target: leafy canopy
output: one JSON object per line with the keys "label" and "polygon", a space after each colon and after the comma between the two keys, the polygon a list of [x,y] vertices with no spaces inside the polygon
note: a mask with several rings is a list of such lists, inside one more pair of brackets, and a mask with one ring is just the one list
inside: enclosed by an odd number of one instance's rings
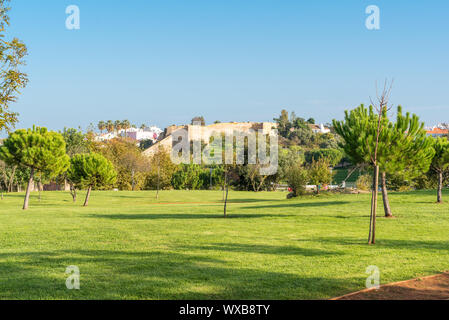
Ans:
{"label": "leafy canopy", "polygon": [[23,167],[28,167],[52,177],[60,174],[66,171],[69,165],[69,158],[66,154],[66,145],[62,136],[58,133],[50,131],[42,127],[34,127],[31,129],[20,129],[14,132],[5,140],[3,145],[0,149],[0,158],[10,165],[17,165]]}
{"label": "leafy canopy", "polygon": [[[386,109],[384,109],[380,120],[381,124],[381,128],[377,153],[377,163],[382,171],[393,173],[401,171],[408,176],[415,176],[420,172],[426,172],[429,168],[434,152],[432,148],[432,138],[426,136],[426,132],[424,128],[424,124],[419,122],[419,118],[415,114],[411,115],[408,112],[404,117],[400,105],[397,110],[397,118],[394,124],[388,119]],[[378,124],[379,119],[372,106],[367,109],[362,105],[349,112],[345,110],[345,118],[342,122],[334,120],[333,123],[335,130],[344,140],[340,145],[344,150],[354,164],[374,164],[374,158]]]}
{"label": "leafy canopy", "polygon": [[21,89],[25,87],[28,81],[27,74],[20,71],[19,67],[25,65],[24,57],[27,55],[27,49],[24,43],[14,37],[11,41],[4,40],[5,36],[6,26],[9,26],[9,20],[8,11],[11,9],[7,6],[8,0],[0,0],[0,130],[5,129],[9,131],[14,126],[17,121],[17,113],[11,112],[9,109],[9,104],[15,102]]}
{"label": "leafy canopy", "polygon": [[110,161],[100,154],[94,153],[89,154],[75,154],[70,161],[70,167],[68,171],[68,179],[79,188],[89,187],[99,189],[104,189],[110,187],[116,183],[117,174],[113,165]]}
{"label": "leafy canopy", "polygon": [[433,147],[435,151],[435,155],[432,161],[432,163],[431,167],[434,171],[438,172],[442,172],[449,168],[449,140],[440,137],[434,140]]}

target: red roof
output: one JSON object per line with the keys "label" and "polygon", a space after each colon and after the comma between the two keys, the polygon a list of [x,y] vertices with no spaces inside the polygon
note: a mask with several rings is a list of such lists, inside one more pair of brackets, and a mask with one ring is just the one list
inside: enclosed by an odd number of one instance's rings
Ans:
{"label": "red roof", "polygon": [[449,134],[449,130],[445,129],[441,129],[436,127],[429,131],[427,131],[427,134],[432,135],[438,134],[439,135]]}

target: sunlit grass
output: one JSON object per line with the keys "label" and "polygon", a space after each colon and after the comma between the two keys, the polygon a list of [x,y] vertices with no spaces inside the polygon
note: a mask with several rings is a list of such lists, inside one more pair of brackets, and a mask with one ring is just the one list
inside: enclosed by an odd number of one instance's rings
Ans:
{"label": "sunlit grass", "polygon": [[[227,219],[223,218],[222,195],[221,191],[162,191],[159,200],[155,200],[155,192],[93,192],[89,207],[82,208],[82,193],[77,203],[72,203],[70,194],[62,192],[46,192],[39,203],[36,193],[32,195],[30,210],[22,211],[23,194],[8,194],[0,203],[0,298],[5,299],[317,299],[328,298],[361,289],[365,286],[366,266],[375,265],[381,270],[381,283],[403,280],[436,273],[449,268],[449,204],[437,205],[435,192],[392,193],[390,199],[396,219],[383,219],[379,202],[380,215],[377,225],[377,245],[367,246],[369,215],[369,195],[325,195],[286,200],[286,193],[231,192]],[[78,266],[81,273],[81,290],[66,290],[66,267],[70,265]]]}

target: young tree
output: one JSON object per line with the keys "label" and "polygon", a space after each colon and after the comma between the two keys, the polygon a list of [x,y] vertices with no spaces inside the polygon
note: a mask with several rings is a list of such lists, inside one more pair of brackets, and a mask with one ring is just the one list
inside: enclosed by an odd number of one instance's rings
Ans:
{"label": "young tree", "polygon": [[435,151],[435,154],[432,161],[431,167],[432,171],[436,174],[438,178],[438,183],[437,200],[438,204],[443,202],[442,198],[443,178],[444,173],[449,167],[449,140],[439,137],[433,143],[433,147]]}
{"label": "young tree", "polygon": [[66,152],[71,158],[76,154],[89,152],[89,146],[90,148],[89,141],[86,135],[79,130],[72,128],[64,128],[63,132],[60,132],[66,144]]}
{"label": "young tree", "polygon": [[398,106],[397,119],[395,125],[387,118],[387,102],[389,93],[384,92],[379,99],[379,105],[376,110],[383,113],[375,112],[371,105],[369,111],[362,105],[350,112],[346,112],[344,121],[334,121],[334,127],[336,131],[343,139],[342,146],[354,165],[369,165],[374,167],[371,223],[370,224],[370,243],[374,243],[375,237],[375,213],[377,205],[377,191],[379,183],[378,173],[382,171],[382,189],[385,217],[392,217],[386,186],[386,173],[401,173],[405,177],[413,177],[428,170],[433,154],[430,138],[426,136],[423,123],[419,123],[419,118],[415,115],[406,114],[406,117],[402,113],[402,108]]}
{"label": "young tree", "polygon": [[12,192],[13,184],[16,177],[16,175],[17,165],[9,165],[4,162],[4,161],[0,160],[0,164],[1,180],[2,178],[1,185],[2,191],[11,192]]}
{"label": "young tree", "polygon": [[94,153],[89,154],[76,154],[70,161],[70,167],[68,171],[68,176],[71,181],[73,181],[77,188],[87,188],[87,192],[84,204],[84,206],[88,206],[90,195],[93,188],[104,189],[112,186],[116,181],[117,174],[112,163],[100,154]]}
{"label": "young tree", "polygon": [[64,172],[67,168],[69,164],[69,158],[66,154],[66,146],[63,137],[58,133],[49,131],[45,128],[33,127],[33,129],[21,129],[14,132],[5,140],[3,145],[0,149],[0,158],[10,165],[16,165],[30,168],[30,174],[23,207],[24,210],[28,208],[30,192],[34,182],[34,176],[36,172],[41,172],[50,177],[54,177]]}
{"label": "young tree", "polygon": [[389,88],[386,81],[381,95],[377,94],[377,103],[373,102],[369,109],[369,113],[363,105],[353,110],[349,113],[345,110],[345,121],[333,121],[335,130],[344,140],[343,148],[352,160],[354,164],[369,164],[374,168],[373,173],[373,186],[371,202],[370,227],[369,231],[368,244],[375,244],[376,213],[377,209],[378,190],[379,178],[379,148],[380,142],[385,141],[383,137],[391,131],[384,129],[391,125],[386,114],[389,110],[388,103],[391,91],[391,84]]}
{"label": "young tree", "polygon": [[[79,130],[72,128],[65,128],[61,133],[66,143],[66,153],[71,159],[74,155],[82,153],[88,153],[90,149],[91,143],[88,138],[86,134],[84,134]],[[60,178],[63,180],[64,184],[68,183],[70,187],[70,193],[74,202],[76,202],[77,196],[77,191],[74,182],[69,179],[66,172]]]}
{"label": "young tree", "polygon": [[320,185],[325,184],[330,184],[332,180],[333,175],[330,169],[330,164],[328,159],[324,158],[320,158],[319,160],[313,160],[311,164],[308,167],[308,173],[309,179],[311,184],[316,186],[316,193],[319,194],[320,189]]}
{"label": "young tree", "polygon": [[28,78],[26,73],[21,72],[19,68],[25,64],[24,58],[27,54],[27,48],[24,43],[14,37],[11,41],[4,40],[6,28],[9,24],[9,19],[8,12],[10,9],[7,5],[10,0],[0,0],[0,79],[0,130],[5,129],[8,131],[13,128],[17,120],[17,113],[11,112],[9,109],[9,104],[17,100],[17,95],[26,85],[28,81]]}
{"label": "young tree", "polygon": [[274,118],[273,120],[278,124],[277,128],[281,136],[287,138],[289,134],[289,131],[291,127],[291,123],[290,123],[288,111],[287,111],[284,109],[282,109],[279,118]]}
{"label": "young tree", "polygon": [[301,161],[296,161],[298,162],[289,163],[287,167],[283,169],[283,177],[292,191],[288,197],[298,197],[306,192],[306,186],[309,179],[308,172],[303,166]]}
{"label": "young tree", "polygon": [[387,182],[386,180],[387,174],[399,176],[404,180],[411,180],[428,171],[434,154],[432,146],[432,138],[428,137],[424,128],[424,123],[420,123],[417,115],[408,113],[404,116],[402,113],[402,107],[398,105],[396,123],[392,126],[385,127],[385,130],[389,130],[385,135],[380,147],[379,154],[379,163],[381,174],[381,182],[385,217],[393,217],[390,206],[388,197]]}
{"label": "young tree", "polygon": [[174,173],[178,170],[178,166],[171,161],[170,153],[164,148],[159,147],[157,151],[150,157],[149,172],[146,181],[146,188],[153,190],[157,190],[157,195],[160,189],[167,189],[171,188],[171,184]]}

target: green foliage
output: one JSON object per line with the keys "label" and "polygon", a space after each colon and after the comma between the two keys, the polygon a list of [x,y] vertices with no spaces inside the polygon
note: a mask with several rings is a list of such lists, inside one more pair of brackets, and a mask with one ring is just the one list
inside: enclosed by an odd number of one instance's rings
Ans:
{"label": "green foliage", "polygon": [[[324,158],[320,158],[319,160],[312,160],[312,163],[308,165],[308,169],[309,183],[317,186],[325,184],[326,185],[331,183],[333,175],[330,169],[330,163],[328,159]],[[317,192],[319,192],[319,188],[317,188]]]}
{"label": "green foliage", "polygon": [[283,181],[287,181],[287,174],[291,166],[296,165],[301,165],[304,163],[305,159],[304,155],[304,151],[301,147],[297,146],[292,146],[288,148],[283,148],[279,150],[278,157],[278,170],[277,175],[279,176],[279,180]]}
{"label": "green foliage", "polygon": [[372,189],[373,181],[372,183],[373,179],[372,176],[369,174],[363,174],[358,177],[356,181],[356,185],[357,189],[365,191],[369,191]]}
{"label": "green foliage", "polygon": [[0,126],[0,130],[5,129],[9,131],[14,126],[17,121],[17,113],[11,112],[9,109],[9,105],[17,100],[17,95],[26,85],[28,81],[28,77],[26,73],[21,72],[19,68],[25,64],[24,58],[27,54],[27,48],[24,43],[14,37],[11,41],[4,40],[6,28],[9,24],[9,20],[8,11],[11,9],[7,6],[8,0],[0,0],[0,38],[2,38],[0,42]]}
{"label": "green foliage", "polygon": [[[449,202],[440,205],[434,204],[434,192],[424,191],[390,195],[396,204],[396,220],[379,219],[379,228],[385,236],[378,249],[363,244],[366,234],[366,218],[363,214],[371,195],[334,194],[313,198],[308,196],[285,200],[285,192],[248,192],[230,191],[229,220],[220,219],[222,191],[184,191],[172,190],[161,192],[157,201],[154,190],[136,193],[125,191],[92,192],[96,200],[88,212],[75,203],[68,202],[64,192],[46,192],[45,201],[36,204],[31,215],[24,215],[18,209],[19,199],[15,194],[5,198],[0,204],[0,228],[2,237],[0,281],[2,285],[0,298],[4,300],[32,300],[103,299],[150,300],[205,299],[327,299],[363,289],[366,266],[373,264],[388,272],[382,273],[382,284],[434,274],[438,270],[448,270]],[[67,290],[65,283],[64,266],[77,263],[81,270],[81,290]],[[444,190],[444,195],[449,196],[449,190]],[[105,266],[109,272],[105,277]]]}
{"label": "green foliage", "polygon": [[20,129],[14,132],[5,140],[3,145],[0,149],[0,158],[8,164],[31,168],[32,169],[43,173],[51,177],[54,177],[64,172],[69,167],[69,158],[66,154],[66,146],[63,137],[58,133],[49,131],[45,128],[33,127],[33,129]]}
{"label": "green foliage", "polygon": [[282,110],[279,118],[274,118],[273,120],[278,124],[277,128],[280,135],[283,137],[287,138],[289,134],[289,131],[291,127],[291,123],[290,122],[288,113],[286,110]]}
{"label": "green foliage", "polygon": [[151,147],[154,143],[152,139],[144,139],[146,140],[141,140],[139,143],[139,147],[141,150],[145,150]]}
{"label": "green foliage", "polygon": [[126,139],[119,138],[104,142],[93,143],[92,148],[95,152],[100,153],[112,162],[117,172],[117,179],[116,186],[121,190],[139,190],[144,188],[146,178],[150,168],[150,164],[148,158],[143,155],[141,149],[133,142]]}
{"label": "green foliage", "polygon": [[309,181],[308,171],[303,167],[301,161],[296,163],[290,163],[284,170],[284,178],[289,186],[292,190],[292,195],[295,197],[305,194],[307,182]]}
{"label": "green foliage", "polygon": [[305,154],[306,161],[311,164],[314,160],[317,161],[320,159],[324,158],[328,159],[330,166],[334,166],[338,164],[341,160],[343,157],[343,153],[341,150],[337,149],[313,149],[315,150],[307,151]]}
{"label": "green foliage", "polygon": [[307,123],[311,124],[315,124],[315,119],[313,118],[309,118],[307,121]]}
{"label": "green foliage", "polygon": [[0,190],[10,192],[17,191],[29,180],[30,174],[30,168],[20,167],[16,165],[9,165],[3,161],[0,160]]}
{"label": "green foliage", "polygon": [[159,184],[159,189],[171,189],[172,187],[171,183],[173,175],[177,170],[178,166],[174,164],[171,160],[170,154],[167,150],[163,148],[159,148],[159,150],[151,157],[149,167],[149,172],[146,178],[145,185],[145,189],[156,190]]}
{"label": "green foliage", "polygon": [[89,152],[89,142],[85,134],[84,134],[79,130],[72,128],[64,128],[64,131],[60,132],[66,144],[66,152],[71,158],[76,154],[81,153],[85,153]]}
{"label": "green foliage", "polygon": [[[432,149],[432,138],[426,136],[426,132],[424,129],[424,124],[419,122],[419,118],[415,115],[411,115],[408,113],[404,116],[402,113],[402,109],[399,105],[397,112],[397,122],[394,124],[388,120],[386,110],[383,111],[380,121],[381,127],[377,152],[377,161],[381,171],[389,173],[396,173],[400,172],[406,177],[412,177],[428,170],[434,153]],[[374,164],[374,159],[378,124],[379,120],[378,116],[373,110],[372,106],[367,109],[362,105],[357,108],[349,112],[345,110],[345,119],[342,121],[333,120],[333,124],[336,132],[342,137],[343,141],[340,145],[351,160],[353,164]]]}
{"label": "green foliage", "polygon": [[201,174],[204,172],[201,166],[197,164],[181,164],[178,170],[173,174],[171,183],[174,189],[178,189],[179,190],[183,189],[196,190],[203,188],[203,179],[201,179]]}
{"label": "green foliage", "polygon": [[117,174],[112,163],[102,155],[97,153],[93,153],[89,154],[76,154],[70,161],[70,167],[68,171],[68,178],[79,189],[85,188],[102,189],[107,189],[113,186],[116,182]]}
{"label": "green foliage", "polygon": [[443,172],[449,168],[449,140],[444,138],[438,137],[439,138],[435,139],[432,146],[435,151],[435,154],[432,160],[431,167],[435,172]]}
{"label": "green foliage", "polygon": [[206,167],[196,164],[180,164],[177,171],[173,174],[171,182],[172,187],[177,190],[183,190],[187,189],[190,190],[209,189],[212,179],[212,187],[222,186],[223,182],[224,172],[223,166],[216,165],[211,167],[212,169],[212,178],[211,175],[210,168]]}

